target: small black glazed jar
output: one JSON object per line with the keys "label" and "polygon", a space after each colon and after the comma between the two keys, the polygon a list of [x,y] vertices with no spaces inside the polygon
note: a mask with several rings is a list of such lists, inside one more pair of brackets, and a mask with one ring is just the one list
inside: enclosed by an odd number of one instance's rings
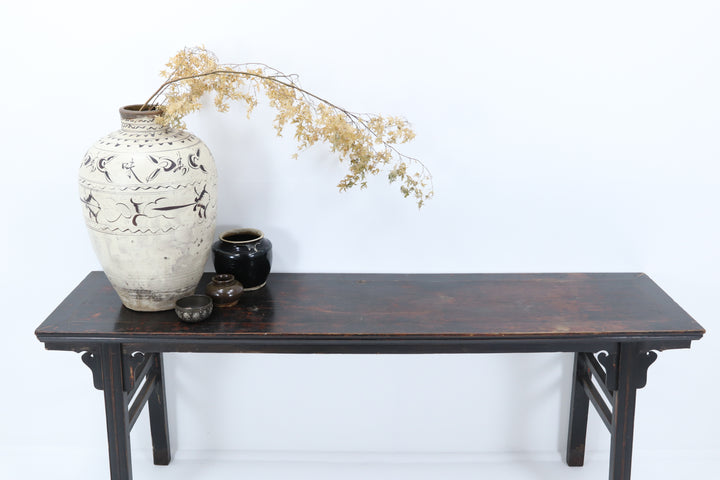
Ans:
{"label": "small black glazed jar", "polygon": [[243,287],[235,278],[232,274],[219,274],[212,277],[211,282],[206,285],[206,294],[212,298],[215,306],[220,307],[230,307],[237,304],[243,291]]}
{"label": "small black glazed jar", "polygon": [[242,285],[245,291],[251,291],[264,287],[270,272],[272,259],[272,244],[264,235],[261,230],[249,228],[244,228],[224,232],[212,246],[214,267],[218,274],[232,274]]}

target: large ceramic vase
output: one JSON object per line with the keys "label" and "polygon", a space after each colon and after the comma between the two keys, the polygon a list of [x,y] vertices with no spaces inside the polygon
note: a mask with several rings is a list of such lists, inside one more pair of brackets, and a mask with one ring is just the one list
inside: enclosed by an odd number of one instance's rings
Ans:
{"label": "large ceramic vase", "polygon": [[120,108],[121,129],[102,138],[90,148],[81,163],[79,185],[85,219],[94,249],[110,282],[127,308],[139,311],[159,311],[173,309],[176,300],[193,292],[199,282],[213,241],[216,215],[216,193],[217,175],[213,159],[207,147],[191,133],[163,127],[154,121],[157,111],[138,111],[138,105]]}

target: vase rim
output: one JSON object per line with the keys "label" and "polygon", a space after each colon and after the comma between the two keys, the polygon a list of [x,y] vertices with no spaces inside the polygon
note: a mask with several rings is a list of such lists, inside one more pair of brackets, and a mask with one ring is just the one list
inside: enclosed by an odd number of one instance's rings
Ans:
{"label": "vase rim", "polygon": [[163,107],[150,107],[153,109],[141,110],[143,111],[138,110],[144,105],[140,104],[133,104],[120,107],[119,111],[122,119],[128,119],[149,118],[154,117],[163,113]]}
{"label": "vase rim", "polygon": [[[225,232],[220,235],[220,240],[227,243],[234,244],[245,244],[249,243],[256,242],[264,238],[264,234],[261,230],[253,228],[240,228],[231,230]],[[252,235],[252,238],[245,240],[232,240],[228,238],[236,235]]]}

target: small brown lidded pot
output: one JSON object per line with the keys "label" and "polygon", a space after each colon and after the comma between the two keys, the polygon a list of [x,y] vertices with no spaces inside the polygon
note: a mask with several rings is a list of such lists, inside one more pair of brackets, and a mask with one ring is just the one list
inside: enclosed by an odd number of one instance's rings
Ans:
{"label": "small brown lidded pot", "polygon": [[206,287],[206,294],[212,298],[215,306],[220,307],[230,307],[237,304],[244,287],[235,279],[233,274],[219,274],[212,277],[211,281]]}

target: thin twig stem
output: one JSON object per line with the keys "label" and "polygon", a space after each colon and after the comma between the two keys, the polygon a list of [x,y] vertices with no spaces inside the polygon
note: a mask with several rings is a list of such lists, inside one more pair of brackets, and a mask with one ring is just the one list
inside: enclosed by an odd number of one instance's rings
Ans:
{"label": "thin twig stem", "polygon": [[[262,64],[258,64],[278,72],[279,76],[269,76],[246,71],[226,70],[222,69],[186,76],[175,78],[164,82],[142,106],[140,110],[144,109],[168,87],[175,83],[213,75],[237,75],[262,79],[271,81],[296,90],[321,102],[341,112],[345,115],[354,123],[359,124],[374,136],[377,137],[377,133],[371,128],[367,124],[361,116],[345,109],[313,93],[308,91],[291,81],[287,82],[279,79],[277,77],[287,78],[290,76],[282,74],[277,70]],[[418,159],[402,154],[393,146],[383,141],[383,144],[399,156],[417,163],[421,167],[423,172],[428,172],[426,166]]]}
{"label": "thin twig stem", "polygon": [[[267,89],[272,87],[262,82],[273,82],[298,92],[299,96],[292,94],[292,104],[297,101],[304,103],[317,112],[316,101],[332,109],[346,117],[348,123],[354,127],[358,133],[363,130],[376,139],[375,144],[382,144],[386,151],[397,156],[398,161],[393,168],[389,177],[391,182],[397,179],[403,179],[404,185],[401,189],[406,197],[411,193],[418,201],[418,207],[433,196],[433,179],[427,167],[418,159],[403,154],[392,144],[399,140],[384,140],[384,126],[378,132],[371,127],[372,122],[379,120],[390,125],[384,118],[375,115],[353,113],[299,86],[296,75],[287,75],[278,70],[261,63],[229,64],[218,64],[213,54],[209,52],[212,56],[214,69],[205,72],[177,77],[179,66],[172,71],[165,82],[152,94],[140,108],[141,112],[147,108],[158,108],[158,100],[168,87],[180,82],[218,75],[232,75],[258,80],[247,83],[255,99],[258,87],[263,85]],[[379,152],[371,143],[366,147],[374,153],[377,162],[364,166],[360,163],[358,169],[351,167],[351,173],[338,185],[342,191],[355,185],[357,180],[362,180],[361,188],[365,187],[365,173],[377,174],[380,170],[379,166],[390,164],[390,158]],[[413,174],[405,173],[406,160],[419,167],[419,172]],[[285,120],[281,119],[276,127],[279,133],[282,130]],[[306,139],[300,150],[316,141]],[[350,158],[351,165],[356,164],[357,158]],[[341,159],[348,153],[344,151],[341,155]],[[174,94],[165,95],[166,100]],[[405,137],[401,142],[407,141],[409,137]],[[335,142],[331,140],[331,144],[336,148]],[[423,192],[429,185],[429,192]],[[282,110],[283,106],[273,105]],[[398,128],[402,128],[400,123],[396,123]],[[247,71],[257,66],[253,71]],[[271,101],[278,100],[271,97]]]}
{"label": "thin twig stem", "polygon": [[[245,71],[225,70],[214,70],[193,75],[185,76],[169,80],[163,83],[140,108],[141,111],[147,107],[153,100],[161,94],[164,89],[173,84],[178,82],[214,75],[238,75],[257,78],[272,81],[296,90],[310,96],[323,103],[344,113],[352,113],[336,105],[327,100],[312,93],[295,84],[286,82],[272,76],[268,76]],[[284,75],[282,77],[288,77]]]}

